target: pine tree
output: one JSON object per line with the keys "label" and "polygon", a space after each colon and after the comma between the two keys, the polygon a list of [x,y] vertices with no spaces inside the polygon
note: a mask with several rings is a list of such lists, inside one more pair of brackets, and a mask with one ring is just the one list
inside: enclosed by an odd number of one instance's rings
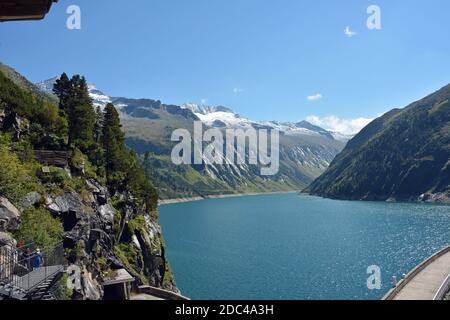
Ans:
{"label": "pine tree", "polygon": [[94,134],[95,142],[100,144],[101,140],[103,124],[103,113],[100,107],[97,107],[96,110],[96,121],[94,129]]}
{"label": "pine tree", "polygon": [[59,77],[61,78],[57,79],[55,85],[54,83],[53,91],[55,95],[59,98],[59,107],[62,114],[67,114],[67,106],[68,100],[72,92],[72,83],[66,73],[64,73]]}
{"label": "pine tree", "polygon": [[120,121],[118,113],[113,104],[107,104],[105,108],[103,120],[102,142],[105,153],[106,170],[108,178],[113,178],[114,173],[120,172],[126,169],[126,152],[124,140],[124,135],[121,129]]}
{"label": "pine tree", "polygon": [[85,78],[78,75],[74,75],[71,80],[71,91],[67,100],[67,112],[69,120],[69,143],[79,147],[82,151],[86,151],[94,142],[94,132],[96,121],[96,116],[89,93],[87,84]]}

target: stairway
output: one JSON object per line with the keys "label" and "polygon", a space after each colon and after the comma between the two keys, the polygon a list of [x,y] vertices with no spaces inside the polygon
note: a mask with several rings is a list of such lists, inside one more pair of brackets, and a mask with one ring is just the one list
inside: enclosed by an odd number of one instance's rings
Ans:
{"label": "stairway", "polygon": [[61,274],[56,274],[52,277],[47,279],[43,282],[37,287],[33,290],[28,293],[27,298],[29,300],[37,300],[44,301],[57,300],[57,299],[54,294],[52,289],[57,282],[61,277]]}
{"label": "stairway", "polygon": [[57,300],[56,294],[53,290],[57,282],[62,276],[64,272],[64,251],[63,244],[61,243],[53,247],[43,250],[45,265],[30,271],[29,265],[33,258],[33,256],[19,261],[20,253],[10,249],[3,249],[2,254],[2,260],[0,266],[0,299],[29,300]]}

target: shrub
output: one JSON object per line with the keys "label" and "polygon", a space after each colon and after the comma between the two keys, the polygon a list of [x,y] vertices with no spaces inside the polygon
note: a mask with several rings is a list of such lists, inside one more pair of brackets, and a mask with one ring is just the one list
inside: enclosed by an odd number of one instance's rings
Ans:
{"label": "shrub", "polygon": [[29,183],[31,178],[27,169],[22,164],[19,159],[10,149],[7,143],[3,140],[0,144],[0,195],[4,196],[14,203],[18,202],[30,191],[30,187]]}
{"label": "shrub", "polygon": [[73,289],[70,289],[67,284],[68,284],[69,276],[66,272],[61,278],[57,283],[56,288],[56,295],[59,299],[64,301],[71,300],[73,295]]}
{"label": "shrub", "polygon": [[49,212],[43,209],[36,209],[32,208],[24,211],[21,216],[21,225],[15,236],[19,239],[29,242],[33,242],[38,246],[43,248],[52,246],[61,241],[63,233],[63,228],[61,222],[53,217]]}
{"label": "shrub", "polygon": [[131,244],[130,244],[121,243],[114,246],[113,251],[120,260],[126,267],[131,266],[135,264],[137,258],[138,258],[139,254],[136,248]]}
{"label": "shrub", "polygon": [[129,221],[128,224],[128,228],[130,232],[131,233],[135,233],[135,231],[140,231],[144,229],[146,225],[146,221],[144,216],[143,215],[139,215],[134,219]]}

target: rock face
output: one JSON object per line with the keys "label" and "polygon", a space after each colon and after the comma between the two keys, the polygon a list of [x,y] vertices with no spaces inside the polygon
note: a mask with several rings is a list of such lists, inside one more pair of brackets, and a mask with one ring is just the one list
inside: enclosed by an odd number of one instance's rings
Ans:
{"label": "rock face", "polygon": [[[97,300],[102,298],[104,293],[102,286],[105,264],[113,270],[125,268],[137,279],[136,285],[148,284],[174,291],[179,292],[173,280],[164,280],[167,264],[163,248],[161,229],[150,217],[150,213],[144,214],[144,219],[132,196],[122,193],[118,198],[122,199],[123,208],[119,211],[114,208],[109,192],[95,180],[85,180],[89,191],[82,196],[75,192],[70,192],[59,195],[48,195],[46,201],[46,208],[56,217],[61,219],[64,229],[64,248],[70,252],[68,262],[78,267],[81,272],[76,280],[81,286],[75,290],[74,299]],[[123,254],[124,246],[133,253],[132,258]],[[129,225],[130,221],[135,221],[132,229]]]}
{"label": "rock face", "polygon": [[14,112],[12,112],[10,107],[11,106],[7,105],[4,110],[5,110],[0,116],[0,128],[4,131],[11,132],[15,141],[19,140],[21,136],[29,131],[29,122],[24,119],[20,117]]}
{"label": "rock face", "polygon": [[8,199],[1,197],[0,200],[0,232],[10,231],[14,231],[18,229],[20,222],[20,212]]}
{"label": "rock face", "polygon": [[[0,91],[0,135],[7,133],[12,135],[12,143],[9,151],[19,157],[22,166],[31,165],[33,169],[27,171],[30,190],[39,191],[30,193],[13,205],[8,199],[0,197],[0,263],[11,256],[11,251],[18,256],[17,245],[13,235],[18,234],[25,239],[16,240],[36,241],[36,246],[53,251],[58,264],[63,263],[72,273],[68,276],[77,284],[71,298],[81,300],[100,300],[104,295],[103,280],[116,270],[125,269],[136,277],[136,286],[144,284],[176,291],[176,287],[165,259],[162,237],[158,228],[156,212],[151,211],[156,205],[153,193],[150,198],[140,194],[134,197],[132,192],[140,193],[140,182],[136,185],[129,183],[127,173],[120,184],[108,183],[114,194],[110,194],[107,187],[98,181],[88,177],[96,177],[101,181],[107,180],[107,174],[88,160],[90,154],[85,154],[74,144],[67,144],[67,132],[62,128],[55,130],[47,130],[48,122],[35,115],[34,108],[41,108],[41,98],[52,104],[50,100],[38,95],[39,90],[32,86],[22,86],[9,79],[11,74],[5,75],[0,63],[0,77],[1,87],[6,89]],[[26,151],[34,150],[34,159],[46,166],[38,173],[34,170],[35,162],[31,162],[31,154],[24,155],[21,148],[15,148],[22,142],[26,143]],[[0,277],[12,275],[16,275],[15,266],[6,271],[0,267]],[[31,220],[29,214],[43,214],[42,221]],[[42,228],[49,227],[47,239],[40,239]],[[60,170],[51,170],[56,167],[65,168],[65,173]],[[45,260],[53,261],[51,252]],[[61,281],[56,289],[64,289]],[[61,296],[68,294],[65,290],[60,290]],[[132,178],[138,172],[128,172]],[[33,209],[24,214],[20,210]],[[63,245],[53,243],[61,241],[61,232]],[[24,229],[20,229],[21,218]],[[150,192],[155,191],[148,185]],[[102,161],[106,157],[101,155]]]}
{"label": "rock face", "polygon": [[[47,194],[44,205],[53,216],[61,221],[64,229],[64,248],[67,254],[68,264],[80,272],[72,274],[72,279],[80,285],[75,287],[72,298],[79,300],[101,300],[104,294],[102,283],[106,272],[125,268],[137,279],[136,286],[147,284],[176,292],[179,292],[171,276],[166,272],[168,265],[166,259],[161,230],[151,212],[142,212],[131,195],[127,193],[115,195],[120,199],[122,206],[121,210],[117,210],[114,206],[110,195],[107,189],[94,180],[86,180],[87,192],[80,194],[76,192],[68,192],[61,194]],[[17,242],[9,233],[19,229],[21,212],[6,198],[0,198],[0,249],[16,248]],[[42,196],[37,193],[29,193],[21,203],[22,208],[32,207],[41,202]]]}
{"label": "rock face", "polygon": [[21,208],[23,209],[27,209],[33,207],[40,202],[42,197],[41,196],[38,192],[29,192],[22,201],[20,205]]}
{"label": "rock face", "polygon": [[[155,284],[158,287],[163,287],[166,269],[168,263],[165,256],[165,249],[161,241],[162,237],[161,227],[154,223],[147,215],[146,222],[143,228],[136,230],[134,236],[138,243],[136,246],[143,258],[146,275],[147,274],[151,276],[150,282]],[[174,282],[166,282],[166,289],[178,293],[180,293]]]}
{"label": "rock face", "polygon": [[7,246],[12,247],[16,247],[17,243],[15,239],[9,234],[4,232],[0,232],[0,247]]}

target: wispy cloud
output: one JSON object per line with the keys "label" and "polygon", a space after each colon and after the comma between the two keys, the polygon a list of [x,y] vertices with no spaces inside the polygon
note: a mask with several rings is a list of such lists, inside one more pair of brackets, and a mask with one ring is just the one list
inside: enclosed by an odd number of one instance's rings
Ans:
{"label": "wispy cloud", "polygon": [[315,116],[311,116],[307,117],[307,121],[313,124],[321,127],[327,130],[335,132],[346,135],[354,135],[358,133],[366,126],[374,120],[367,118],[343,119],[332,115],[332,116],[323,117]]}
{"label": "wispy cloud", "polygon": [[345,30],[344,29],[344,33],[347,37],[351,37],[349,38],[356,36],[357,34],[356,32],[352,31],[350,26],[347,26]]}
{"label": "wispy cloud", "polygon": [[307,100],[312,101],[317,101],[322,99],[323,97],[323,95],[319,93],[317,94],[308,96],[307,99]]}
{"label": "wispy cloud", "polygon": [[245,90],[241,88],[236,88],[238,87],[234,88],[233,89],[234,94],[239,94],[244,92]]}
{"label": "wispy cloud", "polygon": [[202,100],[201,98],[201,104],[204,105],[208,103],[208,99],[207,98],[203,98]]}

